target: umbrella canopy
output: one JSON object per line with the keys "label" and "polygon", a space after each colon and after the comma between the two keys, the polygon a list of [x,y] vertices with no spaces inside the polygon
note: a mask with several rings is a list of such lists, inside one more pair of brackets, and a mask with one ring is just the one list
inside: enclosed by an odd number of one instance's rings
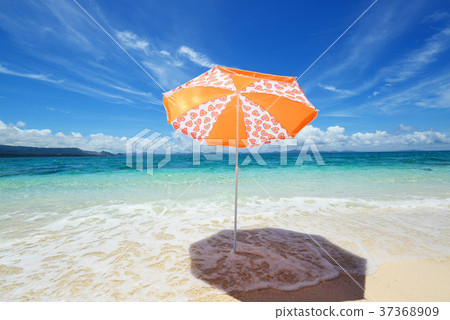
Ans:
{"label": "umbrella canopy", "polygon": [[167,112],[168,121],[177,130],[201,142],[205,141],[209,145],[235,146],[238,139],[238,147],[250,147],[294,137],[305,126],[317,116],[317,110],[306,98],[295,77],[273,75],[216,66],[207,72],[188,82],[164,94],[163,102]]}
{"label": "umbrella canopy", "polygon": [[234,252],[236,252],[237,220],[238,169],[238,148],[251,147],[295,137],[298,132],[316,117],[318,111],[306,98],[295,77],[273,75],[219,66],[215,66],[207,72],[188,82],[164,94],[163,103],[166,109],[168,121],[175,129],[201,142],[205,142],[209,145],[236,147],[236,170],[234,240]]}

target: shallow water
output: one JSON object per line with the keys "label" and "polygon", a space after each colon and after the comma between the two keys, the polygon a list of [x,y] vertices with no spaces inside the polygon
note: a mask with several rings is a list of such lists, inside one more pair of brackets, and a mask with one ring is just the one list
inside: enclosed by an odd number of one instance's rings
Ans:
{"label": "shallow water", "polygon": [[[206,161],[203,157],[200,165],[192,165],[192,156],[175,155],[167,165],[149,175],[126,166],[124,157],[13,158],[0,160],[0,300],[172,300],[181,301],[195,299],[221,290],[193,276],[189,251],[191,244],[233,227],[234,169],[227,156],[221,161]],[[290,153],[287,166],[281,166],[279,155],[263,155],[266,166],[258,165],[254,160],[241,168],[239,184],[239,229],[276,228],[321,236],[331,243],[366,260],[368,272],[373,272],[380,263],[415,258],[450,255],[448,246],[450,231],[450,152],[402,152],[398,153],[366,153],[322,154],[326,166],[319,166],[313,161],[300,166],[293,165],[298,157]],[[246,155],[241,155],[240,162],[244,161]]]}

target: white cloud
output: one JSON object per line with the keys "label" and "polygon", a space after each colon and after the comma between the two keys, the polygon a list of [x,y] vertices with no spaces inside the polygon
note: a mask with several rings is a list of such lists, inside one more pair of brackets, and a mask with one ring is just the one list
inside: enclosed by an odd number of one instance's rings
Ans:
{"label": "white cloud", "polygon": [[[375,61],[386,51],[390,50],[390,44],[405,32],[409,28],[411,23],[415,23],[417,14],[419,13],[424,4],[416,2],[404,7],[401,2],[391,1],[383,2],[382,5],[379,0],[376,6],[369,11],[338,43],[323,58],[318,64],[307,73],[307,77],[313,77],[314,82],[327,81],[332,78],[336,83],[350,74],[356,78],[372,66]],[[363,91],[362,87],[360,90],[353,90],[358,92]],[[379,5],[383,6],[381,11]],[[361,85],[368,85],[364,83]]]}
{"label": "white cloud", "polygon": [[152,94],[149,92],[144,92],[136,90],[130,88],[122,87],[115,85],[111,85],[109,86],[120,91],[121,91],[129,93],[136,95],[144,96],[146,97],[150,97]]}
{"label": "white cloud", "polygon": [[215,64],[207,57],[205,55],[195,51],[191,48],[186,46],[182,46],[178,49],[178,53],[183,56],[185,56],[191,61],[199,65],[204,67],[211,68],[215,66]]}
{"label": "white cloud", "polygon": [[[210,68],[214,66],[210,59],[203,54],[198,52],[191,48],[186,46],[182,46],[174,53],[150,45],[149,41],[142,38],[130,31],[117,31],[116,36],[119,41],[124,47],[142,51],[142,52],[153,57],[153,63],[155,63],[162,68],[161,63],[173,66],[179,67],[183,65],[183,61],[180,60],[179,56],[187,57],[192,62],[204,67]],[[161,59],[163,61],[157,61]]]}
{"label": "white cloud", "polygon": [[[27,60],[35,62],[36,68],[25,69],[16,59],[0,61],[0,73],[41,81],[64,90],[76,92],[103,101],[144,109],[156,108],[150,104],[161,105],[160,88],[137,66],[122,51],[79,7],[72,2],[51,0],[38,2],[30,0],[24,0],[27,14],[23,14],[23,8],[13,3],[3,6],[0,12],[0,27],[14,45],[20,48]],[[185,82],[197,75],[188,68],[179,68],[191,61],[177,52],[182,43],[168,43],[152,37],[148,33],[141,34],[132,29],[114,29],[101,8],[94,2],[90,2],[86,9],[99,24],[124,48],[128,51],[139,64],[143,65],[147,61],[161,68],[158,74],[148,68],[148,71],[160,84],[164,78],[164,87],[168,90]],[[197,62],[204,63],[208,61],[205,56],[191,49]],[[147,95],[147,91],[151,91],[154,96]]]}
{"label": "white cloud", "polygon": [[[398,90],[396,85],[405,83],[415,77],[416,82],[413,86],[422,86],[422,84],[431,81],[428,79],[421,79],[417,81],[424,70],[431,64],[436,61],[446,53],[450,47],[450,26],[437,32],[432,36],[425,40],[422,46],[409,52],[401,58],[389,65],[380,69],[371,80],[364,81],[359,87],[354,88],[353,93],[359,94],[371,89],[373,90],[372,94],[367,95],[369,99],[376,100],[375,97],[379,98],[387,93],[390,95],[404,95],[400,92],[392,93],[393,90]],[[336,88],[330,85],[327,89],[331,91]],[[427,96],[429,91],[424,91],[423,94]],[[438,103],[439,107],[442,108],[442,103]],[[436,92],[437,97],[442,93]],[[417,92],[412,94],[417,97]],[[393,105],[389,100],[388,105]],[[431,91],[435,91],[432,87]],[[406,91],[410,91],[408,88]],[[435,105],[433,102],[431,105]]]}
{"label": "white cloud", "polygon": [[400,91],[392,92],[374,101],[368,102],[360,107],[370,110],[377,109],[388,114],[397,112],[403,108],[409,108],[413,106],[418,106],[424,108],[450,108],[450,75],[445,73],[440,76],[436,76],[429,79],[424,79],[416,84],[404,90]]}
{"label": "white cloud", "polygon": [[108,91],[97,89],[78,83],[73,83],[64,87],[68,90],[80,93],[86,95],[120,104],[126,104],[132,106],[133,101],[127,97],[117,94],[108,92]]}
{"label": "white cloud", "polygon": [[341,110],[339,111],[329,112],[322,115],[322,116],[331,117],[336,117],[353,118],[360,118],[361,116],[354,111],[356,110]]}
{"label": "white cloud", "polygon": [[38,4],[33,1],[23,1],[23,5],[27,8],[27,15],[23,14],[24,7],[15,5],[3,5],[0,14],[0,26],[10,34],[13,39],[21,44],[21,49],[28,50],[39,53],[46,43],[58,43],[58,47],[61,46],[69,45],[80,50],[93,52],[96,51],[95,41],[91,41],[92,30],[96,27],[90,22],[88,17],[72,3],[67,1],[42,1]]}
{"label": "white cloud", "polygon": [[216,65],[207,57],[203,54],[196,51],[186,46],[181,46],[175,53],[171,53],[165,50],[155,50],[151,52],[152,59],[147,59],[142,62],[143,66],[150,71],[151,74],[168,90],[181,84],[193,78],[193,75],[184,71],[189,68],[181,68],[186,60],[190,61],[200,66],[210,68]]}
{"label": "white cloud", "polygon": [[380,91],[376,91],[376,90],[367,98],[375,97],[381,93]]}
{"label": "white cloud", "polygon": [[22,121],[19,121],[15,124],[17,125],[15,126],[20,128],[21,127],[25,127],[26,125],[26,123]]}
{"label": "white cloud", "polygon": [[24,73],[11,70],[7,68],[0,64],[0,73],[5,74],[21,77],[26,78],[42,81],[53,83],[61,83],[65,80],[55,80],[50,78],[46,75],[42,74]]}
{"label": "white cloud", "polygon": [[48,129],[22,129],[14,125],[6,126],[0,119],[0,144],[9,145],[41,147],[76,147],[84,150],[95,151],[102,151],[121,152],[125,149],[126,137],[117,137],[101,134],[103,133],[83,136],[79,133],[71,132],[73,133],[67,135],[60,132],[54,134]]}
{"label": "white cloud", "polygon": [[169,66],[160,64],[156,64],[152,62],[148,61],[144,61],[143,64],[146,68],[150,69],[153,74],[155,75],[159,82],[160,82],[165,86],[171,86],[171,82],[173,78],[172,74],[173,73],[169,72],[172,68]]}
{"label": "white cloud", "polygon": [[433,62],[436,61],[438,55],[442,53],[448,49],[450,45],[450,27],[448,27],[433,35],[433,36],[426,40],[425,44],[420,48],[412,51],[402,60],[392,67],[387,68],[382,71],[382,73],[387,73],[390,75],[385,77],[385,81],[389,83],[396,83],[408,80],[419,73],[424,67]]}
{"label": "white cloud", "polygon": [[117,37],[119,41],[124,47],[142,51],[146,54],[150,53],[149,52],[149,43],[147,40],[139,38],[137,35],[130,31],[117,31],[116,33],[116,37]]}
{"label": "white cloud", "polygon": [[382,151],[405,150],[417,149],[422,150],[437,150],[450,149],[450,136],[442,133],[431,130],[421,132],[417,131],[406,134],[390,134],[385,131],[381,131],[362,133],[360,132],[349,135],[345,135],[345,129],[338,126],[330,127],[325,131],[309,125],[298,134],[296,138],[300,145],[308,138],[313,139],[320,151],[343,151],[347,150],[362,151]]}
{"label": "white cloud", "polygon": [[[408,129],[409,133],[400,133],[390,134],[386,131],[362,132],[346,135],[344,127],[332,126],[325,130],[309,125],[302,130],[297,136],[298,145],[300,149],[306,139],[312,139],[321,151],[343,151],[347,150],[362,151],[381,151],[418,149],[423,150],[450,150],[450,135],[431,130],[421,132],[417,131],[411,132],[411,127],[400,125],[404,130]],[[66,134],[59,132],[54,134],[48,129],[22,129],[14,125],[7,125],[0,120],[0,144],[42,147],[77,147],[84,150],[96,151],[125,152],[127,138],[107,135],[101,133],[84,136],[78,132],[73,132]],[[172,152],[189,153],[197,142],[177,131],[171,133],[169,142],[172,146]],[[280,149],[275,145],[265,145],[259,151],[274,151]],[[214,151],[214,147],[202,146],[201,152]],[[223,152],[227,153],[230,149],[224,148]]]}
{"label": "white cloud", "polygon": [[410,132],[414,130],[414,127],[401,124],[400,123],[398,130],[396,131],[401,132]]}
{"label": "white cloud", "polygon": [[423,17],[422,23],[429,22],[436,22],[438,21],[450,19],[450,14],[447,12],[439,10],[438,10],[433,13],[434,14],[429,15],[424,18]]}
{"label": "white cloud", "polygon": [[[47,82],[56,84],[58,87],[85,95],[115,103],[123,104],[124,103],[133,106],[134,100],[124,96],[101,89],[97,89],[91,84],[87,85],[83,83],[63,80],[55,80],[44,74],[37,74],[17,72],[7,68],[0,64],[0,73]],[[161,100],[154,97],[149,93],[140,92],[136,90],[128,88],[124,88],[117,85],[111,84],[104,80],[95,78],[92,74],[86,74],[85,72],[84,76],[90,75],[89,80],[97,80],[96,86],[99,84],[105,85],[111,88],[134,95],[142,96],[144,99],[134,99],[157,105],[161,105]],[[55,109],[49,108],[47,109],[50,110],[55,111]]]}
{"label": "white cloud", "polygon": [[[450,43],[449,37],[446,30],[437,30],[435,35],[426,40],[414,50],[397,60],[376,72],[371,80],[366,76],[368,72],[372,73],[375,67],[381,63],[379,58],[383,56],[392,57],[391,44],[411,30],[412,24],[417,23],[417,19],[423,17],[423,11],[426,2],[415,1],[406,7],[394,1],[383,3],[383,10],[373,10],[361,20],[355,28],[340,41],[339,46],[335,47],[333,52],[329,52],[315,68],[310,71],[313,76],[311,83],[333,83],[339,88],[344,79],[347,81],[366,77],[351,89],[356,94],[362,94],[371,98],[375,98],[374,92],[379,92],[378,98],[384,95],[384,89],[392,84],[384,79],[388,79],[395,84],[421,74],[434,60],[445,59],[445,55]],[[307,84],[302,87],[307,92]],[[347,78],[350,73],[354,79]]]}
{"label": "white cloud", "polygon": [[168,90],[169,90],[191,79],[193,75],[188,75],[183,69],[171,63],[156,63],[153,61],[144,61],[142,64],[149,70],[151,70],[151,72],[158,81],[161,84]]}
{"label": "white cloud", "polygon": [[182,61],[177,57],[173,55],[169,52],[165,50],[161,50],[157,52],[160,56],[164,58],[164,63],[177,67],[180,67],[184,65],[183,61]]}
{"label": "white cloud", "polygon": [[332,85],[328,85],[318,84],[319,86],[320,87],[324,89],[329,91],[346,95],[353,95],[356,94],[352,91],[344,89],[339,89]]}
{"label": "white cloud", "polygon": [[65,114],[69,114],[70,112],[66,110],[61,109],[57,109],[53,107],[48,106],[44,107],[46,108],[46,110],[57,112],[60,112]]}
{"label": "white cloud", "polygon": [[[172,131],[170,143],[174,152],[187,153],[191,152],[193,147],[193,143],[198,145],[198,142],[187,136],[177,131],[174,131],[173,133]],[[202,151],[207,150],[202,147]]]}
{"label": "white cloud", "polygon": [[417,97],[417,98],[414,104],[421,107],[428,108],[450,108],[450,82],[444,83],[438,83],[433,87],[429,88],[429,92],[423,93],[422,97]]}
{"label": "white cloud", "polygon": [[160,105],[162,104],[162,100],[158,98],[155,98],[153,94],[150,92],[145,92],[133,89],[134,88],[120,86],[111,84],[110,87],[123,92],[142,97],[144,101],[148,102],[155,105]]}

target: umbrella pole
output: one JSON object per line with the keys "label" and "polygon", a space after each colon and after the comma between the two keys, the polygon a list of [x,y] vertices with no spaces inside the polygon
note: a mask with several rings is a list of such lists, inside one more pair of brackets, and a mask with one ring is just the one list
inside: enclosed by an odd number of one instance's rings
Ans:
{"label": "umbrella pole", "polygon": [[236,247],[237,237],[237,209],[238,201],[237,203],[238,189],[238,175],[239,171],[238,162],[238,158],[239,130],[239,116],[240,100],[239,95],[236,95],[238,101],[236,109],[237,109],[236,122],[236,150],[235,171],[235,202],[234,223],[234,245],[233,252],[236,253],[237,245]]}

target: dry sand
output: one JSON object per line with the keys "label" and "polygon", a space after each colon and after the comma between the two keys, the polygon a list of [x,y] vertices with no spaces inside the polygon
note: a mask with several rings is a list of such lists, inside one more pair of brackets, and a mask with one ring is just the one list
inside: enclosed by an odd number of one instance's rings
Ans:
{"label": "dry sand", "polygon": [[450,257],[425,259],[388,263],[381,265],[375,274],[366,276],[352,276],[358,284],[345,274],[336,279],[322,282],[315,286],[305,288],[295,291],[283,291],[268,289],[264,289],[245,292],[233,292],[225,294],[207,296],[200,301],[365,301],[394,302],[405,301],[409,302],[426,301],[450,301]]}
{"label": "dry sand", "polygon": [[381,265],[378,271],[373,275],[366,278],[366,300],[371,301],[369,294],[377,301],[383,302],[392,301],[404,301],[408,302],[427,301],[450,301],[450,257],[439,258],[397,262]]}

